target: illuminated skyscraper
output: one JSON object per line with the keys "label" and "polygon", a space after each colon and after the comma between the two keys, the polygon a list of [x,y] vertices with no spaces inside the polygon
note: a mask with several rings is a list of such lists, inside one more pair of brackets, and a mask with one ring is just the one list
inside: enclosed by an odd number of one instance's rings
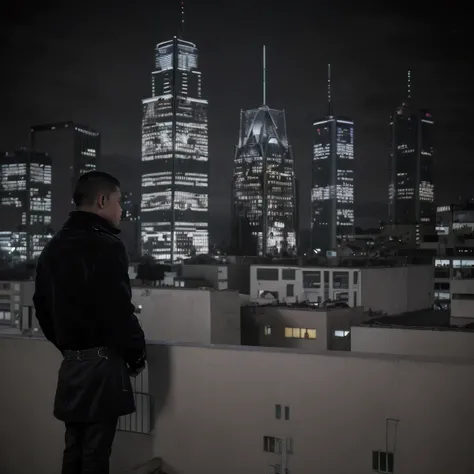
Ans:
{"label": "illuminated skyscraper", "polygon": [[96,169],[100,158],[100,152],[101,138],[99,133],[91,128],[68,121],[57,123],[32,126],[30,132],[32,149],[41,152],[47,153],[52,158],[52,193],[53,197],[52,208],[52,228],[56,232],[60,229],[68,217],[69,212],[73,210],[72,197],[75,184],[81,174]]}
{"label": "illuminated skyscraper", "polygon": [[[241,111],[239,142],[235,151],[233,175],[233,203],[234,225],[239,228],[238,222],[245,222],[255,240],[255,252],[259,255],[279,255],[287,253],[292,254],[296,252],[296,205],[294,163],[291,146],[289,145],[286,127],[285,112],[269,108],[266,104],[265,49],[264,50],[264,97],[263,105],[257,109]],[[242,243],[237,247],[244,248]]]}
{"label": "illuminated skyscraper", "polygon": [[396,110],[390,121],[391,133],[390,171],[389,192],[389,211],[390,223],[394,226],[401,225],[416,226],[417,241],[419,243],[422,229],[434,230],[435,224],[434,183],[433,177],[434,169],[433,157],[434,153],[433,143],[434,137],[434,120],[428,111],[415,109],[411,104],[411,75],[409,70],[408,75],[408,98]]}
{"label": "illuminated skyscraper", "polygon": [[328,71],[328,115],[323,119],[313,122],[314,136],[312,174],[312,191],[311,195],[312,209],[312,248],[317,251],[336,250],[338,242],[353,235],[354,231],[354,122],[350,119],[334,116],[332,112],[330,65]]}
{"label": "illuminated skyscraper", "polygon": [[201,74],[198,68],[198,51],[195,44],[176,37],[169,41],[158,44],[155,51],[155,69],[152,74],[152,97],[143,100],[141,210],[140,208],[142,254],[152,256],[160,261],[174,262],[179,261],[193,253],[208,254],[208,181],[209,177],[207,100],[202,98]]}
{"label": "illuminated skyscraper", "polygon": [[52,173],[51,158],[45,154],[22,149],[15,152],[3,154],[0,158],[0,250],[4,253],[20,260],[32,259],[38,256],[51,236],[51,213]]}

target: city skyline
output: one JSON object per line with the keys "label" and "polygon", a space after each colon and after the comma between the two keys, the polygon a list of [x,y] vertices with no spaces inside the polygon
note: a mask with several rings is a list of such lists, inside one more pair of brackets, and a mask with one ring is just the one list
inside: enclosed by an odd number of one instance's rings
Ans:
{"label": "city skyline", "polygon": [[[286,33],[272,38],[270,25],[251,28],[244,38],[237,36],[245,8],[232,6],[218,14],[222,17],[211,35],[207,26],[213,11],[208,2],[187,3],[187,35],[199,46],[205,93],[212,105],[209,112],[211,185],[210,193],[211,229],[215,242],[228,235],[228,225],[222,225],[223,220],[229,221],[230,198],[227,181],[219,177],[231,177],[233,153],[229,149],[238,130],[238,110],[254,107],[260,95],[259,78],[260,46],[266,43],[270,61],[281,61],[280,73],[269,79],[269,94],[287,112],[288,132],[295,150],[297,178],[301,178],[301,222],[309,222],[309,203],[304,203],[310,182],[305,170],[310,166],[312,142],[312,123],[325,110],[324,89],[326,63],[332,62],[340,73],[334,81],[335,108],[357,122],[356,206],[357,226],[387,217],[388,156],[389,148],[388,118],[404,96],[403,79],[410,65],[416,79],[413,88],[421,106],[431,109],[444,133],[437,140],[436,182],[438,203],[454,201],[459,194],[469,194],[469,182],[474,171],[469,161],[468,123],[472,67],[463,60],[465,52],[462,41],[466,32],[463,22],[457,17],[448,22],[451,26],[440,29],[445,19],[436,6],[425,12],[412,11],[409,17],[402,11],[388,12],[381,7],[375,11],[361,7],[357,10],[348,8],[342,18],[331,5],[318,12],[318,29],[310,28],[313,7],[306,9],[304,17],[296,2],[285,12],[276,7],[274,18],[286,18]],[[101,19],[106,12],[100,9],[88,19],[79,14],[62,42],[55,42],[54,38],[62,28],[60,19],[69,15],[64,11],[43,11],[44,26],[55,24],[53,28],[25,30],[20,20],[10,22],[8,33],[15,24],[17,29],[7,36],[11,48],[5,57],[7,67],[16,71],[18,81],[4,75],[6,108],[21,86],[21,106],[10,107],[12,112],[3,124],[0,142],[2,149],[10,150],[26,144],[29,124],[69,119],[90,124],[103,134],[103,153],[117,153],[137,157],[140,153],[140,110],[136,102],[148,95],[151,51],[156,43],[175,34],[178,22],[170,20],[178,9],[171,0],[160,7],[161,16],[154,13],[158,7],[150,3],[146,9],[117,7],[116,21],[106,31],[121,31],[120,39],[95,41],[96,35],[103,35]],[[309,44],[323,37],[333,27],[334,41],[320,50],[317,60],[308,61]],[[26,56],[22,48],[30,34],[35,34],[35,43]],[[76,47],[82,50],[91,40],[95,44],[87,56],[76,55]],[[433,42],[427,40],[438,27],[442,38]],[[42,58],[42,69],[34,68],[35,58]],[[345,29],[349,23],[355,30],[348,35]],[[70,55],[61,54],[62,48],[68,48]],[[48,52],[40,50],[43,44],[48,44]],[[139,29],[130,26],[130,22],[141,25]],[[38,15],[33,9],[26,15]],[[37,88],[29,86],[34,79]],[[77,64],[68,62],[73,56]]]}

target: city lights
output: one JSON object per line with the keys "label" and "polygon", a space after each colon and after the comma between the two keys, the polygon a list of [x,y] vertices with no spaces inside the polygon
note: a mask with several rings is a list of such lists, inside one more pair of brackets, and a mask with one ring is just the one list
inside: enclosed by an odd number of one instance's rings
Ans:
{"label": "city lights", "polygon": [[198,69],[198,52],[196,46],[192,43],[177,38],[157,45],[155,57],[155,70],[152,74],[152,98],[143,100],[142,139],[142,177],[141,226],[142,254],[151,256],[160,261],[179,261],[191,254],[207,254],[209,245],[208,232],[208,137],[207,100],[202,99],[201,88],[201,74]]}
{"label": "city lights", "polygon": [[234,220],[244,215],[248,220],[257,244],[257,254],[262,255],[280,255],[285,252],[291,254],[296,252],[296,208],[294,163],[291,147],[288,142],[284,112],[263,106],[258,109],[241,111],[240,137],[234,159],[233,182],[233,196]]}
{"label": "city lights", "polygon": [[338,119],[329,115],[326,120],[316,122],[312,125],[315,127],[313,153],[312,188],[311,194],[312,212],[312,247],[333,250],[337,247],[337,240],[350,237],[354,231],[354,125],[352,121]]}

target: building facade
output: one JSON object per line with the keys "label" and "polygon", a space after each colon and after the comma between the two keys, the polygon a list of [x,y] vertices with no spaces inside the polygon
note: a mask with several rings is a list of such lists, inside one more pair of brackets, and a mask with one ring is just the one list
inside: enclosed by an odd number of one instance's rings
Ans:
{"label": "building facade", "polygon": [[[233,175],[233,222],[246,221],[249,233],[255,244],[255,255],[279,255],[296,253],[296,240],[297,218],[295,176],[292,149],[288,141],[284,111],[271,109],[265,105],[257,109],[241,111],[239,142],[235,152]],[[249,238],[245,235],[241,238]]]}
{"label": "building facade", "polygon": [[56,232],[61,228],[68,216],[69,212],[73,209],[72,202],[72,197],[75,184],[82,174],[96,169],[100,160],[101,146],[101,138],[99,133],[89,127],[69,121],[57,123],[32,126],[30,130],[31,144],[33,150],[47,153],[52,159],[52,228]]}
{"label": "building facade", "polygon": [[39,333],[39,324],[35,314],[33,299],[35,282],[32,280],[21,280],[19,281],[0,281],[0,332],[4,334],[32,334]]}
{"label": "building facade", "polygon": [[[362,308],[334,308],[326,309],[302,307],[290,307],[286,305],[249,305],[242,308],[243,317],[251,320],[252,326],[242,323],[242,345],[256,345],[264,347],[276,347],[300,350],[306,352],[316,352],[330,350],[351,350],[350,338],[351,326],[361,323],[369,318],[368,313],[364,313]],[[251,327],[255,335],[251,342],[245,330]]]}
{"label": "building facade", "polygon": [[312,190],[311,194],[312,214],[312,248],[317,253],[337,250],[338,241],[351,238],[354,234],[354,124],[352,120],[328,115],[325,119],[314,122],[314,137],[312,171]]}
{"label": "building facade", "polygon": [[141,250],[143,255],[150,255],[159,261],[176,262],[192,254],[207,254],[209,245],[208,226],[208,185],[209,177],[207,100],[202,98],[201,74],[198,68],[198,51],[195,44],[176,38],[172,40],[158,44],[155,51],[155,69],[152,74],[152,97],[142,101],[143,110],[142,123],[142,169],[140,218],[141,222]]}
{"label": "building facade", "polygon": [[435,307],[444,310],[450,310],[451,314],[451,324],[456,325],[464,325],[474,322],[474,257],[471,251],[471,255],[444,256],[434,259],[434,285]]}
{"label": "building facade", "polygon": [[19,260],[33,259],[39,255],[52,234],[51,226],[52,212],[52,164],[51,157],[43,153],[34,152],[26,149],[4,154],[0,159],[0,215],[2,216],[0,224],[0,249],[8,259]]}
{"label": "building facade", "polygon": [[351,307],[363,306],[365,310],[378,311],[390,315],[429,308],[433,303],[433,294],[434,282],[432,265],[411,265],[392,267],[363,266],[359,267],[306,267],[267,265],[252,265],[250,269],[250,300],[256,302],[268,302],[277,301],[290,304],[304,302],[316,307],[325,301],[344,302]]}
{"label": "building facade", "polygon": [[408,74],[409,84],[408,98],[396,110],[390,120],[391,136],[391,147],[389,167],[389,218],[392,226],[415,226],[417,230],[416,244],[420,242],[424,232],[434,231],[436,215],[434,200],[434,121],[430,112],[426,110],[418,110],[411,104],[410,89],[410,73]]}

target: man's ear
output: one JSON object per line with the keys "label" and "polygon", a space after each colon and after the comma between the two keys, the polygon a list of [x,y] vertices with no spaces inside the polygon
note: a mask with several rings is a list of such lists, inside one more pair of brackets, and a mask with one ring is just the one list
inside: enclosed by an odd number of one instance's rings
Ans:
{"label": "man's ear", "polygon": [[98,202],[99,208],[104,208],[105,206],[105,194],[104,196],[103,194],[99,196],[99,198]]}

